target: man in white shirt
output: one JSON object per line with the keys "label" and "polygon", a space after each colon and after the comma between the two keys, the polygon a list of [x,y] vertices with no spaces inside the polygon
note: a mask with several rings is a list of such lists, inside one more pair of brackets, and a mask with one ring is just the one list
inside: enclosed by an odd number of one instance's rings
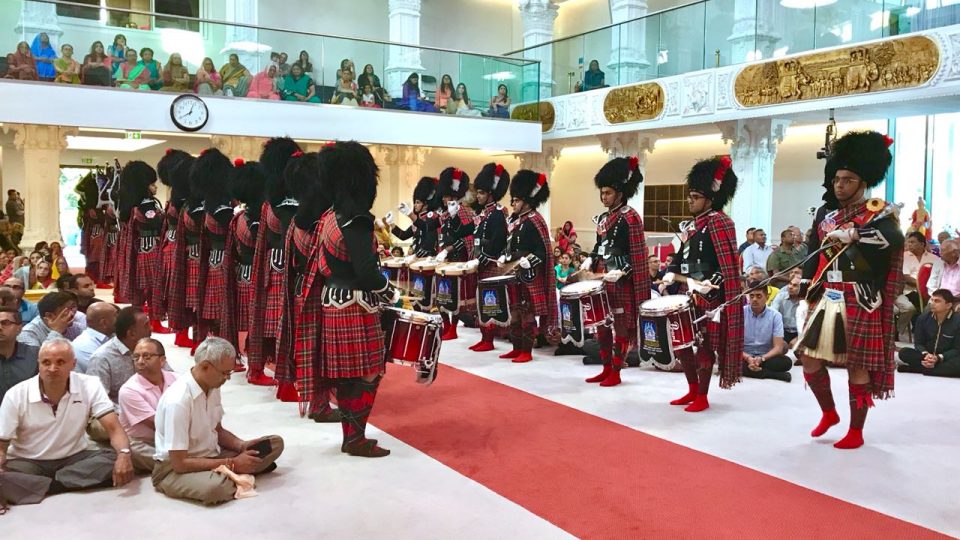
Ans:
{"label": "man in white shirt", "polygon": [[[17,384],[7,392],[0,407],[0,469],[17,472],[36,477],[37,485],[42,493],[51,493],[112,485],[120,487],[134,478],[128,439],[113,409],[113,405],[97,378],[73,372],[75,360],[70,342],[63,338],[54,338],[44,343],[39,350],[39,375]],[[102,448],[90,449],[85,430],[90,418],[98,418],[109,434],[113,450]]]}
{"label": "man in white shirt", "polygon": [[72,342],[77,360],[77,372],[86,373],[88,369],[90,358],[96,350],[113,336],[117,315],[117,306],[106,302],[97,302],[90,305],[87,309],[87,328]]}
{"label": "man in white shirt", "polygon": [[245,441],[239,438],[221,425],[223,413],[219,388],[231,377],[237,352],[227,340],[211,336],[199,345],[194,354],[195,366],[166,389],[159,401],[154,419],[155,429],[156,462],[152,476],[154,488],[170,497],[196,500],[211,505],[233,500],[237,487],[229,477],[216,470],[223,466],[237,473],[258,474],[276,469],[275,461],[283,451],[283,439],[276,435]]}
{"label": "man in white shirt", "polygon": [[772,247],[766,244],[766,233],[761,229],[754,230],[754,243],[744,250],[742,256],[744,274],[752,266],[758,266],[764,270],[767,266],[767,260],[773,251]]}
{"label": "man in white shirt", "polygon": [[960,297],[960,243],[956,240],[944,240],[941,244],[941,260],[942,264],[933,266],[930,278],[927,286],[928,294],[932,296],[933,292],[938,289],[943,288],[951,291],[954,296]]}
{"label": "man in white shirt", "polygon": [[[895,306],[898,315],[897,322],[899,341],[912,341],[912,335],[910,328],[913,317],[919,312],[921,305],[921,299],[917,289],[918,285],[917,279],[920,268],[926,264],[930,264],[939,275],[942,263],[938,257],[927,251],[927,244],[924,235],[918,232],[913,232],[906,235],[903,263],[904,287],[903,293],[896,299]],[[932,268],[931,276],[935,273]]]}
{"label": "man in white shirt", "polygon": [[165,389],[178,379],[175,373],[163,369],[166,362],[165,351],[162,344],[154,338],[143,338],[134,347],[132,358],[135,365],[136,373],[120,387],[118,401],[120,409],[120,423],[129,436],[135,468],[151,473],[155,463],[153,458],[155,453],[155,416],[158,403]]}

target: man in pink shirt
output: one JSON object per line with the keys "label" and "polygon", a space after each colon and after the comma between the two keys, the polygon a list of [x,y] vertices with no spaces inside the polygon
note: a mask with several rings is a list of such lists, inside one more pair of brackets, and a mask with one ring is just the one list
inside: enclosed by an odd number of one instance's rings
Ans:
{"label": "man in pink shirt", "polygon": [[956,240],[944,240],[941,245],[941,251],[942,265],[934,267],[928,283],[928,290],[932,291],[941,288],[949,290],[956,296],[960,296],[960,243]]}
{"label": "man in pink shirt", "polygon": [[160,342],[152,338],[143,338],[137,342],[132,355],[136,372],[118,391],[118,401],[120,408],[120,423],[128,435],[133,456],[134,465],[138,471],[152,472],[154,463],[155,426],[154,421],[157,405],[164,390],[177,379],[176,373],[162,369],[166,361],[164,348]]}

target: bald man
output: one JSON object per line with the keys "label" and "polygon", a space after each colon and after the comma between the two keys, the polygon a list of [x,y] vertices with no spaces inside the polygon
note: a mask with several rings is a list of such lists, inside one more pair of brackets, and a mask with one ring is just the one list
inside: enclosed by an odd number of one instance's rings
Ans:
{"label": "bald man", "polygon": [[118,309],[116,305],[106,302],[95,302],[87,307],[87,327],[73,342],[74,349],[77,361],[77,372],[86,373],[88,368],[91,355],[103,344],[113,338]]}
{"label": "bald man", "polygon": [[941,264],[935,264],[932,269],[930,277],[927,283],[927,288],[930,295],[936,290],[941,288],[949,290],[955,296],[960,296],[960,242],[951,239],[943,241],[941,245]]}

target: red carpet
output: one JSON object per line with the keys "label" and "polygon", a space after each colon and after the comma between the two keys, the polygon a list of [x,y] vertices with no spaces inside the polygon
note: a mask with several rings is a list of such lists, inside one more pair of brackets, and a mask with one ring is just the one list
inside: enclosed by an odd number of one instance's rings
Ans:
{"label": "red carpet", "polygon": [[784,481],[763,473],[708,455],[444,365],[437,382],[427,389],[415,384],[410,369],[391,366],[378,395],[371,423],[426,454],[580,538],[888,538],[948,538],[933,531]]}

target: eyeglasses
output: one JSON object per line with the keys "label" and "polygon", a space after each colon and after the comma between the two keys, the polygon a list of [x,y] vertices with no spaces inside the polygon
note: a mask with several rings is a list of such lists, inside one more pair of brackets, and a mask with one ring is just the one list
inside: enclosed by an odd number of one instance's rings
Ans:
{"label": "eyeglasses", "polygon": [[17,322],[12,320],[0,320],[0,328],[8,328],[12,326],[18,326],[21,324]]}
{"label": "eyeglasses", "polygon": [[687,196],[688,201],[696,201],[700,200],[705,199],[705,197],[699,194],[692,193]]}
{"label": "eyeglasses", "polygon": [[143,353],[139,354],[133,354],[132,357],[134,361],[138,360],[142,358],[145,360],[149,360],[156,357],[160,357],[165,355],[157,353]]}

